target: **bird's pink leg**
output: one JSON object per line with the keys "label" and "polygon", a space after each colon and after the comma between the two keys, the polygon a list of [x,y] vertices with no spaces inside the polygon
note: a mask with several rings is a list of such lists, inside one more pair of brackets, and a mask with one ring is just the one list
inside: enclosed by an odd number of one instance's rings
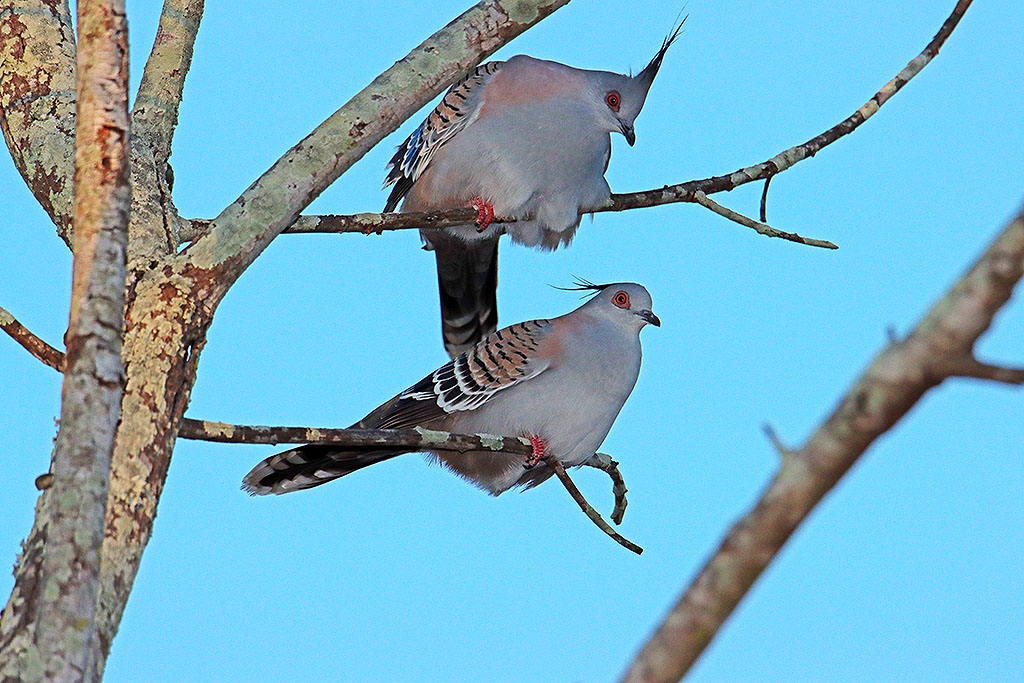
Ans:
{"label": "bird's pink leg", "polygon": [[478,232],[483,232],[494,220],[495,216],[493,204],[479,196],[475,196],[471,201],[471,206],[479,211],[476,222]]}
{"label": "bird's pink leg", "polygon": [[525,435],[529,440],[533,450],[532,454],[524,459],[524,469],[531,469],[537,465],[547,454],[547,442],[540,437],[532,434]]}

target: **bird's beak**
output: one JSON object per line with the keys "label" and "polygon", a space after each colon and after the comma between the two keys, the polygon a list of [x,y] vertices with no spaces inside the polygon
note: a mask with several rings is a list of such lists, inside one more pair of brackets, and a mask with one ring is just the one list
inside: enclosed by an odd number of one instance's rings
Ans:
{"label": "bird's beak", "polygon": [[620,121],[620,130],[629,145],[634,146],[636,138],[633,124],[626,121]]}
{"label": "bird's beak", "polygon": [[648,323],[658,327],[662,325],[659,317],[650,310],[644,309],[637,312],[638,316]]}

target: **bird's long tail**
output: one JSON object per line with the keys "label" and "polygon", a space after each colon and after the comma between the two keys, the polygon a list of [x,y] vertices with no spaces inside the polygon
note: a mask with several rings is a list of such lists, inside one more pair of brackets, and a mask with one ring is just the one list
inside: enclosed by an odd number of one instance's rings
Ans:
{"label": "bird's long tail", "polygon": [[436,256],[441,310],[443,341],[449,356],[453,358],[470,348],[497,327],[497,306],[496,299],[498,238],[468,242],[453,237],[432,235],[430,241]]}
{"label": "bird's long tail", "polygon": [[253,495],[280,494],[314,487],[344,476],[352,472],[405,453],[401,450],[346,451],[330,445],[306,445],[276,454],[262,461],[243,478],[242,489]]}

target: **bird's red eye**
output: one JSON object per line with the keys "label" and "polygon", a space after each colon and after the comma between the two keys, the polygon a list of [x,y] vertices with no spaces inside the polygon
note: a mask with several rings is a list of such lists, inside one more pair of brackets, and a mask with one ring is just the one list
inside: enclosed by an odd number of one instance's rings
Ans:
{"label": "bird's red eye", "polygon": [[616,91],[610,91],[606,94],[605,99],[607,106],[615,112],[619,112],[621,101],[620,94]]}
{"label": "bird's red eye", "polygon": [[623,309],[628,309],[630,305],[630,301],[629,296],[625,291],[619,291],[612,297],[612,303],[616,306]]}

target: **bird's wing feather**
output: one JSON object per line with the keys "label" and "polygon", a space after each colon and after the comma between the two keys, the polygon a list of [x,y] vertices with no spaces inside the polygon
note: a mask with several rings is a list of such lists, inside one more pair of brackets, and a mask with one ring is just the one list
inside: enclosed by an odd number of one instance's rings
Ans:
{"label": "bird's wing feather", "polygon": [[551,354],[544,342],[552,327],[549,320],[535,320],[521,323],[494,332],[469,350],[443,366],[372,413],[359,425],[384,429],[397,429],[428,425],[456,412],[476,410],[498,393],[537,376],[552,366]]}
{"label": "bird's wing feather", "polygon": [[400,146],[388,165],[389,171],[383,186],[395,185],[386,203],[385,212],[392,211],[423,172],[439,149],[474,121],[479,114],[483,101],[482,93],[487,82],[501,67],[504,62],[492,61],[480,65],[451,87],[438,105],[409,137]]}

